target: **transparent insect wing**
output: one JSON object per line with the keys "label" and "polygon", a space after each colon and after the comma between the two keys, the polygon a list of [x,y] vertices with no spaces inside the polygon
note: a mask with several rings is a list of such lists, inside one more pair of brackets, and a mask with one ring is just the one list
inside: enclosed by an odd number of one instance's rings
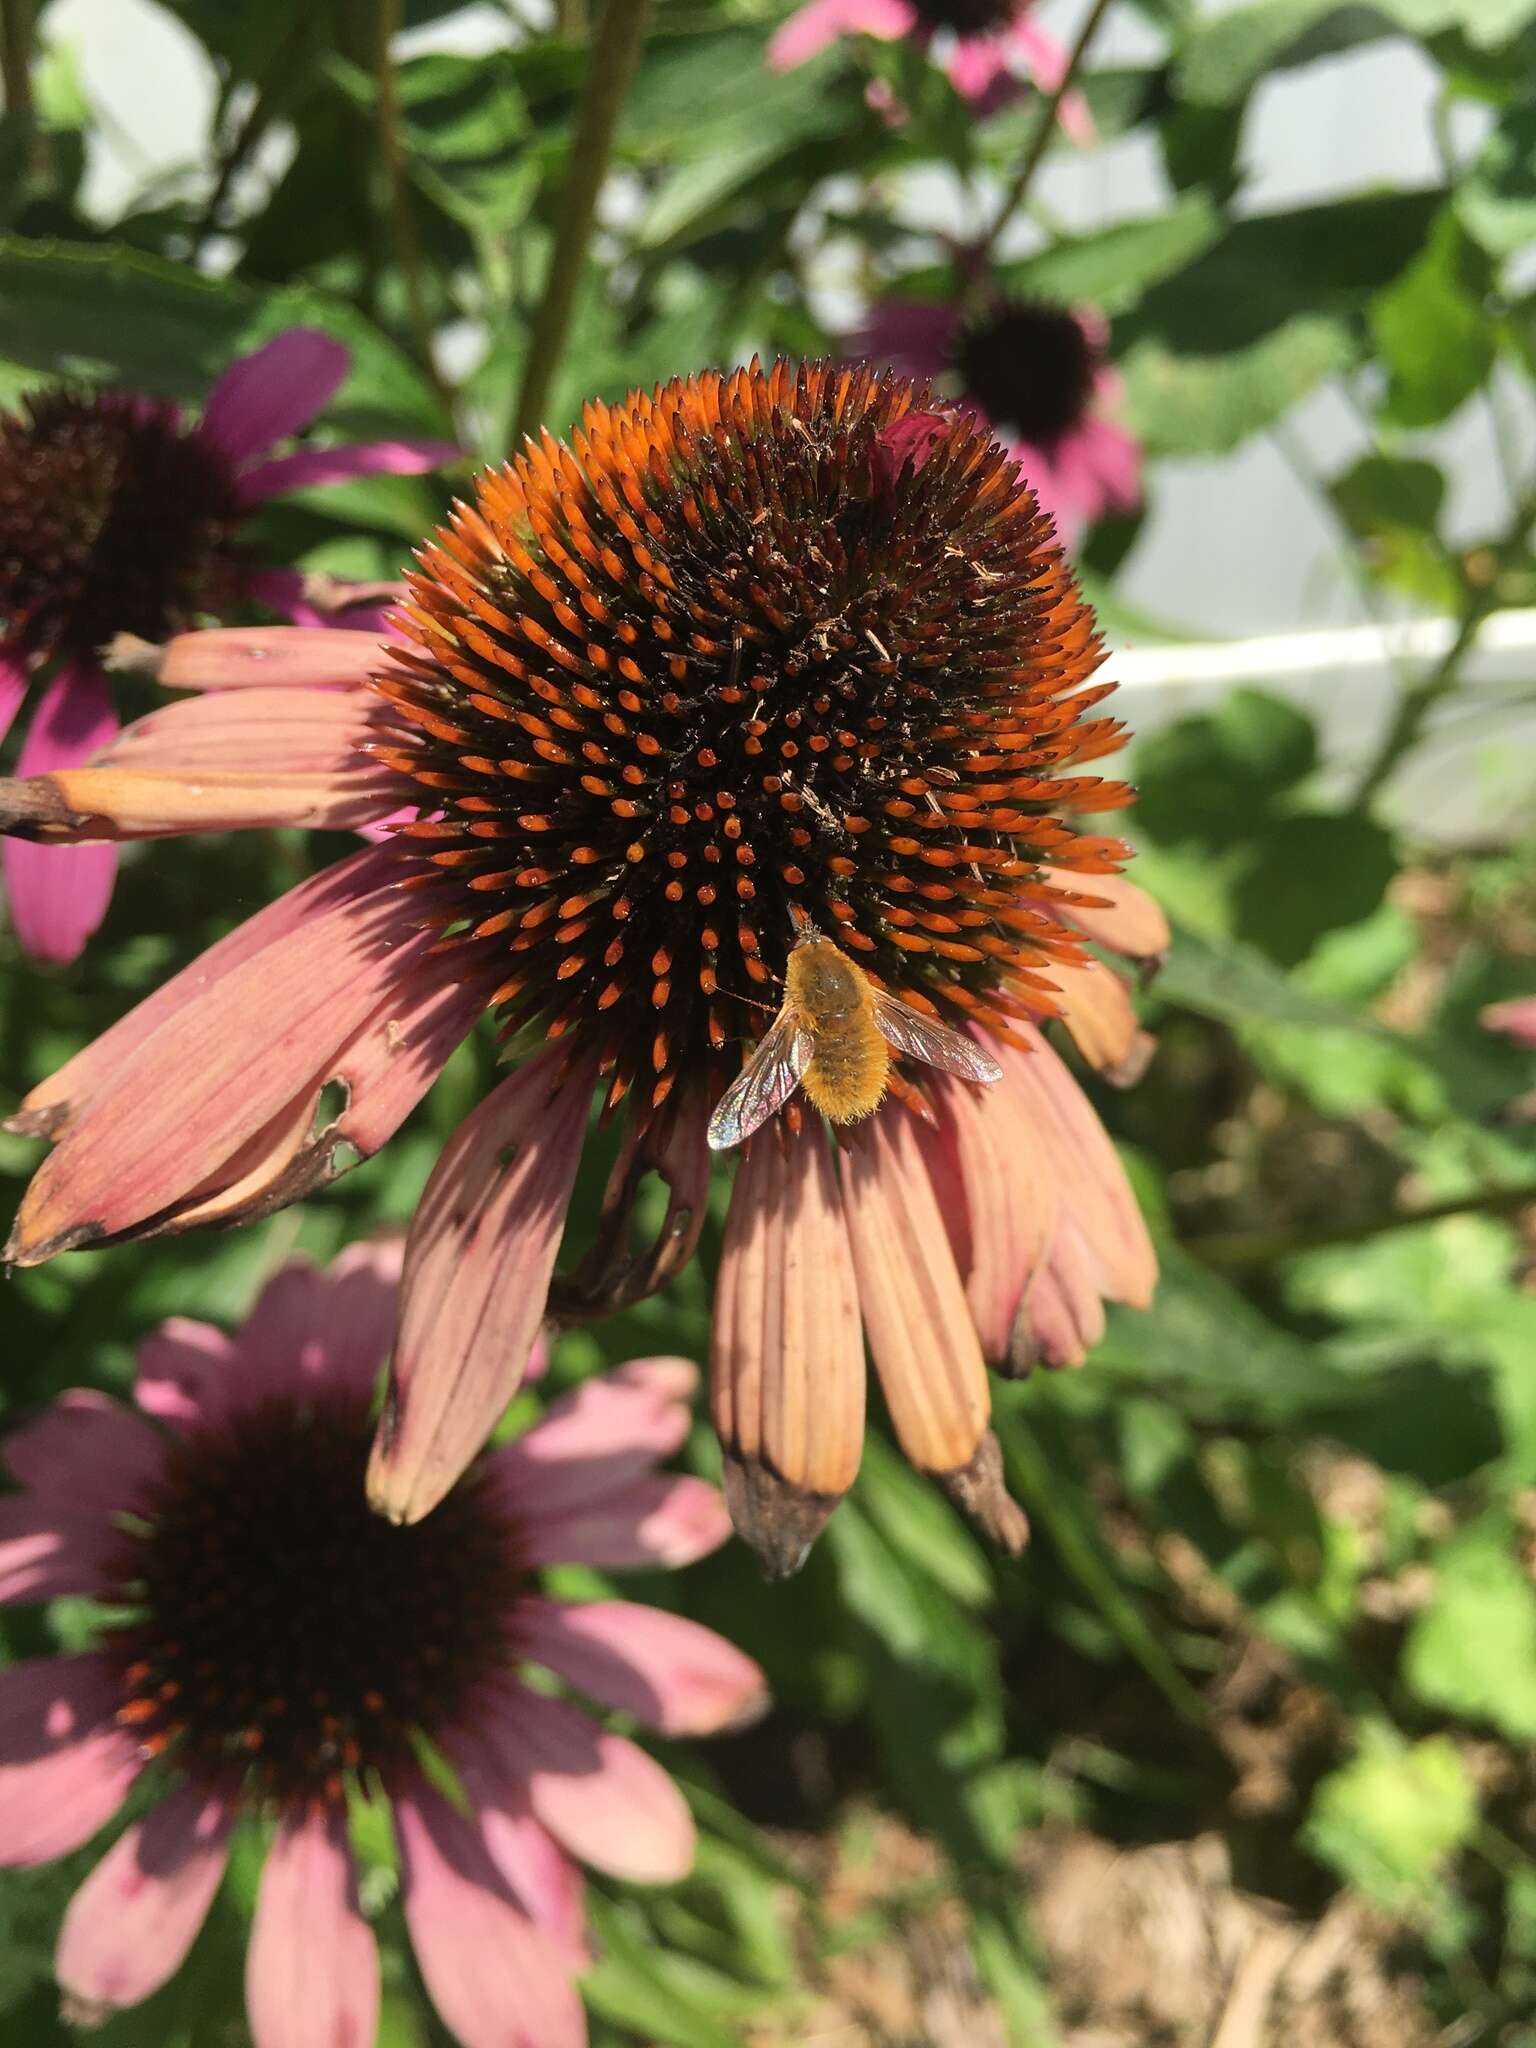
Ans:
{"label": "transparent insect wing", "polygon": [[884,1038],[899,1051],[949,1074],[980,1083],[994,1083],[1002,1078],[1002,1069],[996,1059],[968,1036],[921,1015],[883,991],[871,989],[876,1021]]}
{"label": "transparent insect wing", "polygon": [[726,1150],[742,1142],[788,1101],[799,1084],[812,1057],[815,1045],[811,1033],[800,1026],[791,1011],[783,1008],[760,1041],[746,1067],[723,1095],[708,1124],[707,1143],[712,1150]]}

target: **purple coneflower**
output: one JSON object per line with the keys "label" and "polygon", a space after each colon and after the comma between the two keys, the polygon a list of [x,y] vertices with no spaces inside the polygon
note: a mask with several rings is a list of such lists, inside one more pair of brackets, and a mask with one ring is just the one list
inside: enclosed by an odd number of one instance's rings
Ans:
{"label": "purple coneflower", "polygon": [[[298,575],[258,565],[241,547],[241,526],[255,506],[289,491],[377,473],[420,473],[455,455],[449,444],[393,441],[272,451],[311,424],[342,382],[351,360],[344,346],[316,330],[295,327],[228,367],[210,392],[200,420],[188,423],[177,404],[123,390],[84,392],[63,386],[31,394],[0,416],[0,739],[8,731],[34,681],[47,674],[16,764],[22,776],[72,768],[119,730],[113,695],[99,652],[118,633],[156,640],[253,597],[294,618],[308,618]],[[13,928],[30,954],[57,963],[73,960],[104,917],[116,876],[117,852],[111,843],[59,849],[13,839],[0,852]]]}
{"label": "purple coneflower", "polygon": [[[1126,803],[1128,789],[1076,769],[1118,747],[1093,619],[1010,456],[968,415],[934,413],[926,390],[869,368],[782,364],[677,382],[616,407],[590,405],[568,447],[548,439],[494,472],[421,557],[396,640],[295,629],[185,635],[161,653],[160,680],[191,692],[73,772],[0,785],[0,826],[44,838],[152,836],[277,823],[356,827],[413,803],[423,815],[269,904],[28,1095],[10,1128],[54,1141],[16,1218],[11,1260],[268,1214],[386,1142],[487,1007],[498,1012],[519,1062],[448,1140],[411,1225],[390,1383],[369,1480],[375,1504],[401,1520],[424,1516],[461,1475],[506,1404],[545,1316],[601,1313],[662,1285],[691,1257],[708,1204],[707,1117],[775,1005],[798,919],[811,918],[888,995],[997,1049],[1005,1077],[984,1092],[898,1061],[886,1105],[836,1143],[793,1102],[749,1141],[733,1195],[713,1370],[737,1523],[777,1570],[791,1567],[853,1473],[862,1436],[862,1325],[903,1447],[1008,1543],[1024,1533],[998,1477],[984,1360],[1014,1370],[1081,1357],[1106,1299],[1145,1305],[1156,1273],[1152,1251],[1113,1148],[1039,1027],[1059,1017],[1110,1078],[1131,1080],[1147,1053],[1120,976],[1085,951],[1085,939],[1146,959],[1167,943],[1156,907],[1114,876],[1126,846],[1066,820]],[[593,1247],[568,1274],[553,1273],[595,1090],[622,1132]],[[633,1243],[634,1196],[651,1170],[671,1189],[654,1243]],[[921,421],[922,461],[900,451],[912,419]]]}
{"label": "purple coneflower", "polygon": [[[568,1561],[608,1570],[683,1565],[716,1548],[730,1529],[721,1496],[702,1480],[656,1469],[686,1435],[694,1368],[678,1358],[638,1359],[552,1402],[533,1427],[479,1459],[424,1521],[402,1529],[371,1514],[363,1492],[374,1384],[393,1329],[399,1250],[361,1244],[324,1272],[297,1261],[275,1274],[236,1336],[184,1319],[165,1324],[139,1351],[134,1410],[92,1390],[69,1391],[0,1446],[20,1492],[0,1500],[0,1601],[87,1595],[106,1607],[92,1649],[0,1669],[0,1864],[31,1866],[75,1852],[135,1798],[138,1815],[104,1853],[66,1910],[55,1964],[70,2016],[87,2023],[147,1998],[179,1968],[217,1893],[236,1828],[248,1820],[274,1825],[248,1947],[246,2000],[256,2048],[368,2048],[375,2035],[380,1982],[374,1935],[359,1907],[348,1801],[387,1800],[393,1816],[404,1916],[429,1995],[465,2048],[579,2048],[586,2028],[573,1980],[584,1966],[582,1888],[573,1857],[620,1878],[659,1883],[685,1875],[693,1857],[693,1822],[673,1781],[643,1749],[590,1716],[569,1690],[675,1736],[709,1733],[756,1711],[764,1690],[758,1667],[718,1636],[683,1617],[618,1600],[570,1604],[540,1591],[541,1568]],[[423,1744],[448,1761],[462,1797],[452,1801],[421,1765]]]}
{"label": "purple coneflower", "polygon": [[895,300],[879,303],[851,342],[852,351],[892,366],[910,377],[941,383],[981,414],[1009,451],[1066,545],[1073,545],[1085,527],[1109,511],[1130,511],[1141,501],[1140,446],[1113,415],[1120,396],[1119,378],[1105,359],[1107,328],[1099,315],[1031,300],[993,298],[968,318],[957,305]]}

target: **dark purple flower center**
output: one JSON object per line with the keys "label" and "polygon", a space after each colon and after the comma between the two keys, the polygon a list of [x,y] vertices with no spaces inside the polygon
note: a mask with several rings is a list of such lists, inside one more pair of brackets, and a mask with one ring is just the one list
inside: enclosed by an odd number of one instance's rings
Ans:
{"label": "dark purple flower center", "polygon": [[1049,453],[1084,419],[1092,393],[1096,364],[1094,350],[1078,319],[1067,310],[1032,300],[1004,302],[961,330],[953,361],[966,389],[1000,430]]}
{"label": "dark purple flower center", "polygon": [[338,1798],[349,1776],[388,1781],[410,1759],[413,1734],[450,1726],[477,1684],[507,1656],[507,1617],[526,1581],[513,1528],[473,1474],[421,1523],[399,1528],[369,1511],[363,1491],[370,1425],[363,1404],[329,1401],[308,1410],[278,1401],[176,1445],[140,1528],[124,1535],[117,1598],[135,1611],[125,1627],[108,1632],[103,1646],[120,1668],[123,1697],[120,1719],[147,1748],[204,1783],[278,1805]]}
{"label": "dark purple flower center", "polygon": [[14,412],[0,414],[0,630],[35,655],[87,659],[118,631],[157,640],[208,613],[222,614],[238,594],[241,582],[230,544],[241,517],[233,467],[208,440],[182,425],[176,407],[117,391],[88,395],[63,390],[29,395]]}
{"label": "dark purple flower center", "polygon": [[924,26],[932,30],[949,29],[965,37],[995,32],[1005,27],[1021,10],[1020,0],[916,0],[916,10]]}

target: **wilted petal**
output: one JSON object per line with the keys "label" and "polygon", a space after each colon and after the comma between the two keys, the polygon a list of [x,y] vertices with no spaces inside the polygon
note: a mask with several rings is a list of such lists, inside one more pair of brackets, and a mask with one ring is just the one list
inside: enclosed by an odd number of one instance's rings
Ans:
{"label": "wilted petal", "polygon": [[984,1356],[995,1363],[1006,1358],[1019,1294],[1044,1258],[1055,1224],[1058,1192],[1037,1130],[1006,1083],[982,1090],[955,1079],[939,1078],[930,1087],[939,1122],[916,1133],[955,1256]]}
{"label": "wilted petal", "polygon": [[403,1907],[412,1944],[432,2002],[451,2033],[467,2048],[584,2048],[586,2032],[582,2005],[572,1985],[566,1953],[522,1909],[472,1824],[420,1780],[394,1794],[394,1817],[400,1853]]}
{"label": "wilted petal", "polygon": [[727,1490],[736,1527],[776,1576],[795,1571],[858,1470],[864,1433],[865,1361],[854,1267],[831,1154],[818,1121],[808,1120],[798,1137],[767,1130],[749,1143],[732,1192],[714,1300],[711,1369],[711,1409],[727,1462]]}
{"label": "wilted petal", "polygon": [[185,1783],[172,1788],[146,1817],[123,1834],[73,1895],[63,1920],[56,1953],[56,1972],[70,2018],[78,2025],[96,2025],[118,2009],[139,2004],[179,1969],[202,1925],[224,1873],[234,1816],[229,1804]]}
{"label": "wilted petal", "polygon": [[355,478],[381,474],[417,475],[458,460],[461,452],[451,441],[388,441],[348,443],[322,448],[305,448],[287,456],[270,460],[246,471],[240,480],[239,493],[242,504],[252,504],[296,490],[347,482]]}
{"label": "wilted petal", "polygon": [[641,1474],[679,1448],[692,1421],[688,1400],[697,1383],[697,1369],[686,1359],[656,1358],[633,1361],[585,1383],[551,1403],[542,1417],[516,1440],[489,1453],[485,1464],[490,1478],[505,1506],[529,1517],[587,1504],[595,1494]]}
{"label": "wilted petal", "polygon": [[344,1815],[321,1809],[282,1820],[263,1869],[246,1961],[246,2002],[254,2048],[373,2048],[381,1999],[379,1957],[372,1929],[360,1911]]}
{"label": "wilted petal", "polygon": [[150,676],[166,688],[188,691],[218,691],[249,688],[359,688],[383,663],[390,640],[376,632],[335,627],[280,626],[260,628],[211,628],[177,635],[162,646],[120,634],[108,651],[108,666]]}
{"label": "wilted petal", "polygon": [[582,1074],[561,1076],[564,1056],[555,1051],[525,1063],[478,1106],[447,1143],[419,1203],[407,1238],[399,1327],[385,1408],[369,1469],[369,1496],[376,1508],[398,1521],[415,1521],[437,1504],[478,1452],[518,1385],[540,1325],[586,1126],[591,1080]]}
{"label": "wilted petal", "polygon": [[280,440],[301,431],[320,413],[342,383],[350,365],[350,352],[338,341],[316,329],[299,327],[286,330],[258,349],[233,361],[213,386],[204,409],[200,431],[237,464],[262,454]]}
{"label": "wilted petal", "polygon": [[694,1854],[694,1827],[685,1801],[668,1773],[632,1741],[600,1727],[571,1703],[540,1695],[513,1681],[502,1681],[478,1695],[477,1738],[457,1745],[455,1755],[473,1759],[488,1787],[501,1775],[525,1793],[530,1810],[573,1855],[611,1875],[638,1882],[671,1882],[687,1874]]}
{"label": "wilted petal", "polygon": [[[61,964],[74,960],[103,919],[115,885],[117,857],[111,847],[47,848],[7,838],[0,847],[10,917],[20,943],[33,957]],[[17,778],[43,777],[56,770],[66,770],[88,756],[117,730],[117,716],[106,680],[94,667],[62,667],[43,692],[17,760]],[[16,784],[0,782],[0,815],[3,819],[3,792]]]}
{"label": "wilted petal", "polygon": [[100,1656],[84,1655],[33,1660],[0,1669],[0,1866],[31,1866],[69,1854],[89,1840],[119,1809],[142,1765],[135,1744],[112,1722],[118,1698],[112,1674]]}
{"label": "wilted petal", "polygon": [[387,849],[371,849],[331,871],[330,888],[307,897],[310,913],[256,953],[210,978],[211,954],[180,1002],[165,1001],[177,983],[148,1000],[160,1018],[147,1034],[129,1030],[127,1049],[106,1080],[62,1126],[56,1149],[38,1170],[24,1199],[6,1256],[19,1265],[35,1264],[63,1250],[151,1226],[177,1204],[200,1199],[249,1171],[246,1149],[309,1088],[317,1096],[343,1050],[373,1012],[404,994],[430,946],[395,888]]}
{"label": "wilted petal", "polygon": [[1085,959],[1080,965],[1052,964],[1051,978],[1058,988],[1060,1014],[1083,1057],[1115,1087],[1132,1087],[1144,1074],[1155,1049],[1155,1040],[1140,1028],[1128,991],[1120,977],[1097,960]]}
{"label": "wilted petal", "polygon": [[365,750],[387,730],[376,700],[359,691],[250,688],[196,696],[159,708],[90,752],[80,765],[28,773],[0,784],[0,831],[51,844],[122,840],[252,828],[354,829],[399,808],[398,780]]}
{"label": "wilted petal", "polygon": [[522,1553],[530,1564],[583,1563],[607,1570],[683,1567],[718,1548],[731,1531],[723,1498],[715,1487],[690,1475],[649,1474],[614,1487],[606,1483],[600,1461],[593,1466],[590,1498],[553,1512],[531,1517],[522,1529]]}
{"label": "wilted petal", "polygon": [[52,1505],[64,1504],[80,1514],[108,1515],[132,1507],[163,1469],[166,1440],[123,1404],[94,1389],[68,1389],[33,1419],[8,1432],[0,1444],[0,1454],[16,1482]]}
{"label": "wilted petal", "polygon": [[1154,963],[1166,955],[1172,940],[1167,918],[1160,905],[1145,891],[1118,875],[1080,875],[1065,869],[1046,867],[1041,870],[1041,878],[1057,887],[1097,901],[1059,906],[1062,919],[1095,943],[1135,961]]}
{"label": "wilted petal", "polygon": [[518,1608],[517,1640],[520,1651],[603,1704],[636,1717],[672,1736],[707,1734],[755,1716],[766,1703],[766,1683],[761,1668],[718,1634],[685,1617],[623,1601],[568,1603],[529,1599]]}
{"label": "wilted petal", "polygon": [[1094,1262],[1079,1227],[1069,1216],[1063,1217],[1045,1263],[1032,1278],[1020,1303],[1010,1341],[1009,1363],[1012,1373],[1021,1374],[1038,1362],[1051,1367],[1077,1366],[1104,1334],[1105,1316]]}

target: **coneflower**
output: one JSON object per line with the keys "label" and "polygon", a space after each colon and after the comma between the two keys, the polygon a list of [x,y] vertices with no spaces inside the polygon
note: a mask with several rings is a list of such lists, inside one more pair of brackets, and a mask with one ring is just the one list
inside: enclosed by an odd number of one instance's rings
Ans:
{"label": "coneflower", "polygon": [[359,1902],[347,1810],[365,1801],[394,1821],[405,1923],[433,2004],[465,2048],[580,2048],[587,2035],[574,1979],[586,1965],[579,1859],[624,1879],[657,1882],[684,1876],[693,1858],[693,1824],[676,1785],[643,1748],[592,1718],[567,1689],[676,1736],[710,1733],[761,1709],[762,1673],[727,1641],[683,1617],[624,1601],[567,1602],[542,1592],[541,1569],[564,1560],[608,1570],[681,1566],[719,1546],[729,1527],[719,1493],[700,1479],[657,1469],[687,1433],[694,1367],[674,1357],[636,1360],[551,1403],[534,1426],[480,1460],[421,1525],[398,1529],[368,1513],[362,1488],[373,1386],[392,1331],[398,1245],[350,1248],[327,1273],[298,1260],[277,1271],[236,1334],[176,1318],[141,1345],[133,1409],[91,1390],[73,1390],[4,1439],[0,1459],[22,1490],[0,1497],[0,1603],[84,1594],[102,1605],[90,1647],[0,1670],[0,1866],[32,1866],[80,1850],[136,1795],[140,1810],[84,1879],[64,1915],[55,1964],[70,2018],[88,2025],[145,1999],[177,1971],[213,1902],[238,1830],[271,1827],[247,1960],[247,2005],[256,2048],[372,2048],[380,2003],[377,1945]]}
{"label": "coneflower", "polygon": [[[1122,843],[1073,830],[1062,813],[1123,805],[1124,786],[1068,771],[1117,747],[1092,619],[1008,453],[970,418],[934,411],[923,388],[866,368],[779,365],[674,383],[619,407],[589,406],[568,448],[549,439],[492,473],[421,558],[388,660],[365,635],[193,635],[165,651],[162,682],[239,684],[163,712],[80,772],[15,784],[0,797],[8,828],[47,838],[162,833],[275,822],[354,823],[413,801],[423,816],[264,910],[30,1095],[12,1126],[55,1139],[18,1216],[9,1256],[29,1264],[71,1247],[263,1213],[331,1174],[341,1148],[376,1151],[487,1006],[520,1046],[547,1040],[472,1113],[438,1162],[411,1230],[391,1384],[370,1478],[375,1502],[397,1518],[423,1515],[463,1471],[510,1392],[542,1318],[594,1088],[624,1129],[595,1248],[551,1299],[557,1313],[600,1311],[663,1282],[692,1252],[708,1191],[707,1116],[774,1007],[798,923],[810,918],[890,996],[1006,1051],[1005,1082],[985,1094],[898,1063],[888,1103],[837,1160],[796,1103],[751,1141],[733,1200],[716,1375],[738,1522],[777,1568],[788,1568],[856,1465],[862,1425],[862,1317],[903,1445],[1011,1542],[1023,1534],[997,1480],[982,1359],[1080,1356],[1058,1296],[1087,1331],[1086,1295],[1145,1302],[1153,1259],[1111,1147],[1035,1027],[1062,1014],[1098,1063],[1128,1079],[1143,1053],[1123,984],[1084,953],[1079,918],[1132,953],[1160,948],[1157,914],[1112,879]],[[1042,1184],[1027,1227],[1002,1239],[934,1196],[934,1173],[971,1174],[991,1146],[1008,1215],[1020,1174]],[[739,1420],[793,1400],[781,1370],[847,1393],[776,1440]],[[627,1210],[648,1167],[671,1183],[671,1205],[655,1245],[631,1250]],[[732,1275],[741,1252],[764,1256],[774,1298],[745,1298]],[[372,688],[296,691],[327,660]],[[328,1081],[348,1090],[342,1113],[317,1131],[316,1108]],[[267,751],[251,771],[255,695]],[[780,1260],[760,1232],[793,1231]]]}
{"label": "coneflower", "polygon": [[[299,575],[262,564],[247,551],[241,529],[257,505],[295,489],[379,473],[417,473],[454,456],[448,444],[393,441],[271,451],[316,419],[347,373],[350,352],[317,330],[294,328],[232,364],[212,387],[200,419],[190,422],[175,403],[127,391],[58,387],[32,393],[0,415],[0,739],[36,682],[43,686],[17,761],[23,776],[72,767],[108,741],[118,728],[113,692],[99,656],[120,633],[155,641],[207,617],[222,618],[251,596],[292,617],[308,618]],[[37,957],[60,963],[75,958],[105,913],[115,879],[116,855],[111,844],[71,850],[14,841],[4,848],[3,862],[11,919],[22,944]]]}

